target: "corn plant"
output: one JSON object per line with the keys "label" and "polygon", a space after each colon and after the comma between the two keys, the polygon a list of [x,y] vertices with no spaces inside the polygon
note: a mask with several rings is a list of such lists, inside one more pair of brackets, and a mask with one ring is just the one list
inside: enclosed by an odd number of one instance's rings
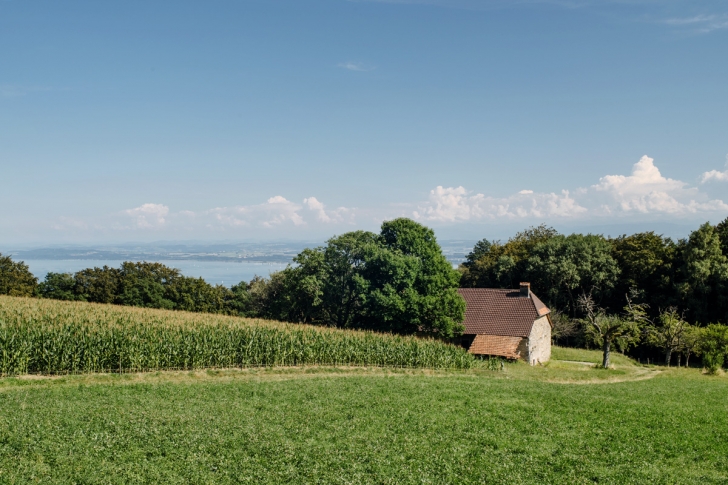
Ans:
{"label": "corn plant", "polygon": [[168,369],[188,369],[266,366],[340,365],[464,369],[473,366],[473,357],[460,348],[436,340],[363,331],[354,331],[222,316],[83,303],[8,297],[0,296],[0,375],[14,375],[28,373],[50,374],[96,372],[123,372]]}

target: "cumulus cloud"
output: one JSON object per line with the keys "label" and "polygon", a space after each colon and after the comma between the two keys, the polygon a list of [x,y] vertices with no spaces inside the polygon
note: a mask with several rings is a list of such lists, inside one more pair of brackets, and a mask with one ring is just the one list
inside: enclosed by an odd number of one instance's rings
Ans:
{"label": "cumulus cloud", "polygon": [[262,204],[244,206],[220,207],[209,210],[196,215],[212,217],[210,223],[214,222],[219,225],[235,227],[257,224],[271,228],[289,222],[295,226],[306,225],[300,213],[302,206],[288,200],[282,196],[278,195],[270,198]]}
{"label": "cumulus cloud", "polygon": [[703,173],[701,177],[701,183],[705,183],[711,181],[728,181],[728,154],[726,157],[726,170],[723,171],[713,170]]}
{"label": "cumulus cloud", "polygon": [[353,210],[345,207],[340,207],[336,209],[327,211],[325,205],[315,197],[310,197],[303,200],[305,206],[316,214],[316,217],[319,222],[328,223],[353,222],[353,217],[354,215]]}
{"label": "cumulus cloud", "polygon": [[[590,216],[614,216],[634,214],[646,214],[682,216],[692,214],[728,211],[728,205],[721,200],[711,199],[704,193],[682,181],[663,176],[651,157],[644,156],[632,168],[631,175],[607,175],[600,178],[598,183],[586,188],[578,188],[574,191],[564,190],[560,193],[523,190],[509,196],[500,198],[472,192],[463,187],[447,187],[439,186],[430,191],[427,201],[419,205],[413,216],[421,221],[458,222],[497,219],[537,219],[572,218]],[[728,180],[728,170],[724,172],[708,172],[702,176],[704,180]]]}
{"label": "cumulus cloud", "polygon": [[605,194],[611,199],[604,208],[609,212],[616,210],[624,212],[659,213],[678,215],[689,213],[718,211],[728,209],[728,205],[720,200],[710,200],[696,188],[688,187],[687,183],[677,180],[664,177],[660,172],[653,159],[645,155],[638,162],[634,164],[631,175],[608,175],[601,178],[598,184],[591,187],[597,194]]}
{"label": "cumulus cloud", "polygon": [[264,228],[306,227],[310,224],[324,224],[353,223],[356,209],[341,207],[330,209],[316,197],[303,198],[303,204],[294,202],[281,195],[276,195],[259,204],[220,207],[204,210],[185,210],[171,211],[169,207],[163,204],[147,203],[137,207],[85,220],[62,217],[52,224],[52,228],[61,231],[74,231],[89,230],[101,232],[112,231],[156,231],[164,229],[167,233],[182,232],[186,234],[197,231],[228,232],[243,228],[254,230]]}
{"label": "cumulus cloud", "polygon": [[503,218],[516,219],[520,218],[571,217],[587,211],[581,206],[570,196],[568,191],[564,190],[561,194],[551,193],[536,193],[526,190],[504,198],[489,197],[479,193],[473,195],[463,187],[446,187],[439,186],[430,191],[428,203],[419,206],[413,214],[416,219],[447,222],[469,221],[473,220]]}
{"label": "cumulus cloud", "polygon": [[124,210],[123,214],[132,218],[134,227],[142,229],[158,228],[164,225],[166,221],[165,217],[169,214],[169,207],[161,204],[147,203],[132,209]]}

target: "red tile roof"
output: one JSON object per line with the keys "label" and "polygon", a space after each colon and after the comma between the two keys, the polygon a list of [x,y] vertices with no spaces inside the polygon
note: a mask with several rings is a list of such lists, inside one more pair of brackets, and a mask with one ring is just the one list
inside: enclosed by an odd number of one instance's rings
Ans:
{"label": "red tile roof", "polygon": [[457,291],[466,300],[465,327],[465,334],[481,334],[518,337],[529,337],[533,323],[536,319],[551,312],[531,291],[530,297],[521,296],[520,290],[480,288],[462,288]]}
{"label": "red tile roof", "polygon": [[485,355],[502,356],[507,358],[516,359],[520,358],[519,345],[524,341],[522,337],[501,336],[493,335],[485,335],[476,335],[467,352],[478,355]]}

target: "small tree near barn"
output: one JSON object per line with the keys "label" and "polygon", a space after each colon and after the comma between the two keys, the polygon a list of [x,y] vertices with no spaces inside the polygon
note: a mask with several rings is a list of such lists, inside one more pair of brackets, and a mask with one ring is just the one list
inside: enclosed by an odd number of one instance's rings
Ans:
{"label": "small tree near barn", "polygon": [[683,344],[683,338],[689,324],[678,314],[676,307],[670,307],[666,311],[662,311],[657,319],[657,324],[649,328],[648,335],[648,342],[663,350],[665,357],[665,365],[670,366],[671,359],[673,352],[679,351]]}
{"label": "small tree near barn", "polygon": [[642,322],[638,319],[616,315],[609,315],[595,303],[591,295],[583,294],[578,298],[579,309],[586,315],[582,320],[585,326],[585,333],[593,342],[601,346],[603,351],[603,358],[602,367],[606,369],[610,364],[610,353],[613,345],[623,351],[639,341],[641,334]]}

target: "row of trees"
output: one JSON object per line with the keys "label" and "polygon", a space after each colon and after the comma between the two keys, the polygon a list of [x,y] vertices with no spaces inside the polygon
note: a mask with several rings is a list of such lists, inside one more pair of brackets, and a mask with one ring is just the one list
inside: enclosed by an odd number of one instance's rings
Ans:
{"label": "row of trees", "polygon": [[560,235],[553,229],[542,225],[522,232],[505,242],[483,240],[477,243],[461,268],[463,274],[461,285],[465,287],[489,287],[516,288],[520,281],[530,281],[540,297],[553,308],[557,308],[574,318],[584,316],[577,299],[584,294],[591,295],[598,305],[609,310],[622,309],[625,295],[636,289],[635,300],[648,305],[651,316],[655,317],[666,308],[675,307],[691,321],[704,325],[716,322],[728,322],[728,218],[716,226],[706,223],[690,234],[689,238],[677,241],[649,232],[612,238],[589,234]]}
{"label": "row of trees", "polygon": [[578,300],[579,308],[585,316],[578,320],[571,320],[563,315],[558,315],[556,329],[562,331],[580,325],[588,342],[598,345],[603,351],[603,367],[608,368],[610,364],[610,353],[614,347],[623,352],[639,344],[650,346],[663,352],[665,365],[670,365],[673,355],[677,355],[677,364],[681,366],[681,357],[685,356],[685,366],[689,366],[690,355],[702,355],[704,365],[712,374],[721,368],[728,357],[728,325],[712,324],[702,327],[688,323],[674,306],[660,311],[656,318],[649,317],[648,305],[644,303],[637,303],[628,296],[622,314],[610,314],[596,304],[590,295],[582,294]]}
{"label": "row of trees", "polygon": [[123,262],[120,268],[99,267],[84,269],[74,274],[49,272],[40,284],[23,262],[15,262],[9,257],[0,255],[0,293],[15,296],[35,296],[51,299],[105,303],[154,308],[183,310],[187,311],[246,315],[250,313],[250,301],[249,284],[243,283],[229,288],[219,285],[213,286],[201,279],[182,276],[179,271],[159,263],[139,262]]}

